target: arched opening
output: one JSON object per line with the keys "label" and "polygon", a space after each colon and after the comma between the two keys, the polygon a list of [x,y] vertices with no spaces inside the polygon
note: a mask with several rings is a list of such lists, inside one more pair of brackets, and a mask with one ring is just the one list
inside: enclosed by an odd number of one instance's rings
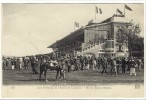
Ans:
{"label": "arched opening", "polygon": [[116,33],[117,37],[118,41],[117,39],[118,46],[118,50],[116,51],[121,52],[123,52],[122,46],[123,44],[122,33],[123,35],[123,30],[121,28],[117,30],[117,35]]}

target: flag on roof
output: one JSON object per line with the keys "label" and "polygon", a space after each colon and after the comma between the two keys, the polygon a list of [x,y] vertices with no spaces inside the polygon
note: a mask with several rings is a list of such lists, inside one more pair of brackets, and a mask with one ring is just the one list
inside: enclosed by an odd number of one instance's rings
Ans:
{"label": "flag on roof", "polygon": [[121,14],[122,16],[123,14],[123,12],[118,9],[117,8],[117,12]]}
{"label": "flag on roof", "polygon": [[100,14],[102,14],[102,12],[101,8],[99,8]]}
{"label": "flag on roof", "polygon": [[125,8],[130,11],[132,11],[132,9],[125,4]]}
{"label": "flag on roof", "polygon": [[75,27],[79,27],[79,23],[75,22]]}
{"label": "flag on roof", "polygon": [[102,14],[102,12],[101,8],[96,7],[96,13]]}

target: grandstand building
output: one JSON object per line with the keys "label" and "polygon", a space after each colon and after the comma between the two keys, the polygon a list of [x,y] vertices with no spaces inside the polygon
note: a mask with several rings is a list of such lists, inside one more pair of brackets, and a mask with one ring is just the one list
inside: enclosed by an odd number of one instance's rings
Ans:
{"label": "grandstand building", "polygon": [[69,56],[74,57],[78,55],[94,55],[97,57],[101,57],[106,56],[104,57],[123,56],[128,56],[128,52],[127,45],[123,46],[121,47],[123,48],[119,48],[118,44],[116,42],[115,34],[119,33],[117,32],[122,32],[122,28],[126,28],[130,25],[130,21],[127,20],[126,17],[114,15],[113,16],[107,19],[100,22],[98,22],[91,20],[85,27],[81,27],[81,28],[71,33],[65,37],[63,39],[59,40],[48,47],[48,48],[52,48],[55,53],[57,57],[65,56]]}

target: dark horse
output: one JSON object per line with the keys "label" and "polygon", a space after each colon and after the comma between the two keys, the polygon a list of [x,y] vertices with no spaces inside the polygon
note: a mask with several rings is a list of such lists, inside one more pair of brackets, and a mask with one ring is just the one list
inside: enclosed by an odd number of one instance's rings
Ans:
{"label": "dark horse", "polygon": [[58,62],[52,61],[44,61],[46,60],[42,61],[40,65],[40,69],[39,80],[41,80],[41,76],[44,72],[45,81],[47,81],[47,80],[46,76],[47,72],[48,69],[52,70],[56,70],[57,71],[58,70],[57,63]]}

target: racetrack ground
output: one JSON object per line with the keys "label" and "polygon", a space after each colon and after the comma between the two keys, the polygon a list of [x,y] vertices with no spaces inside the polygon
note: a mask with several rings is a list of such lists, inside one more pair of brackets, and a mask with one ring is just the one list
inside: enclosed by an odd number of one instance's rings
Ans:
{"label": "racetrack ground", "polygon": [[[31,69],[25,70],[24,69],[19,71],[20,70],[12,70],[8,69],[4,71],[3,72],[3,85],[39,85],[56,84],[114,84],[120,84],[127,83],[125,84],[138,83],[144,83],[144,70],[138,71],[140,70],[136,69],[137,71],[137,76],[130,76],[129,71],[126,71],[126,73],[121,73],[121,69],[117,77],[113,75],[110,75],[110,72],[108,75],[104,73],[102,76],[101,72],[101,68],[100,70],[94,69],[96,70],[89,69],[91,70],[75,71],[71,71],[69,74],[66,70],[66,80],[61,80],[63,79],[58,80],[58,83],[55,78],[56,76],[56,71],[52,71],[48,70],[47,74],[47,78],[48,82],[46,82],[43,80],[39,81],[38,78],[39,78],[39,74],[33,75]],[[42,74],[42,78],[44,78],[43,76]],[[109,68],[108,71],[109,73]]]}

